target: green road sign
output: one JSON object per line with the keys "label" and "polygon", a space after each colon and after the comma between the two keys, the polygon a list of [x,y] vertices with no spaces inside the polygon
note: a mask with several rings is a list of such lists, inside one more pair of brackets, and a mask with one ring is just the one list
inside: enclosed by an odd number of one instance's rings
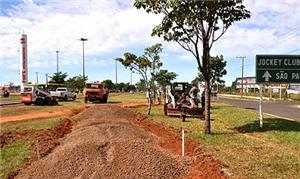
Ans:
{"label": "green road sign", "polygon": [[259,83],[300,83],[300,55],[256,55],[256,82]]}

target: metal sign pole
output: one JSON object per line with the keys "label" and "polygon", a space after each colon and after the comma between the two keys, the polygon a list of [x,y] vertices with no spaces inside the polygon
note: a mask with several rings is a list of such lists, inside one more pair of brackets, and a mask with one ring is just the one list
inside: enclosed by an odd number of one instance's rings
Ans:
{"label": "metal sign pole", "polygon": [[263,88],[262,90],[263,86],[261,83],[260,85],[259,91],[260,95],[259,107],[260,121],[260,128],[263,128],[263,108],[262,110],[263,106],[262,108],[263,102]]}

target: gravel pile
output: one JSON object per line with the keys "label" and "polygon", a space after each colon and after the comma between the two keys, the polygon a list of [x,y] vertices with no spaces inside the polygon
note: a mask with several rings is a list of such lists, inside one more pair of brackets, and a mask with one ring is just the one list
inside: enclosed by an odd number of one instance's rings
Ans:
{"label": "gravel pile", "polygon": [[75,178],[79,179],[90,178],[144,178],[181,178],[189,173],[191,161],[186,161],[182,162],[180,156],[176,156],[161,148],[158,143],[159,138],[130,123],[130,119],[137,117],[132,113],[117,106],[109,105],[96,105],[83,112],[73,118],[77,123],[72,132],[65,137],[61,143],[53,152],[20,172],[15,178]]}

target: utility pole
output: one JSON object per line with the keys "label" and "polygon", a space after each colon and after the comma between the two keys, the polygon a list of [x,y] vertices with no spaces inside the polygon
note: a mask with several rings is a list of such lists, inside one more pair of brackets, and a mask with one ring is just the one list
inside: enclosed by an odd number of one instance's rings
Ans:
{"label": "utility pole", "polygon": [[115,78],[115,83],[116,85],[118,81],[117,78],[117,61],[115,61],[115,76],[116,80]]}
{"label": "utility pole", "polygon": [[56,50],[57,58],[57,75],[59,72],[59,54],[58,56],[59,52],[60,51]]}
{"label": "utility pole", "polygon": [[48,73],[45,74],[46,80],[46,85],[45,83],[46,89],[46,91],[49,92],[48,89]]}
{"label": "utility pole", "polygon": [[36,84],[38,84],[39,83],[38,78],[38,72],[36,72]]}
{"label": "utility pole", "polygon": [[46,80],[46,86],[48,86],[48,77],[49,73],[47,73],[45,74]]}
{"label": "utility pole", "polygon": [[241,65],[242,70],[241,85],[241,99],[243,96],[243,86],[244,72],[244,59],[247,57],[243,56],[239,56],[235,57],[242,60],[242,67]]}
{"label": "utility pole", "polygon": [[85,59],[84,48],[84,42],[87,41],[87,38],[81,38],[80,40],[82,41],[83,45],[83,79],[85,79],[85,60],[84,57]]}

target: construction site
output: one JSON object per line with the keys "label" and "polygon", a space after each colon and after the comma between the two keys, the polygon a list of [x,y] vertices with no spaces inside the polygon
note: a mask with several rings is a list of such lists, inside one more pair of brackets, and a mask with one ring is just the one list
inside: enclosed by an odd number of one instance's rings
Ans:
{"label": "construction site", "polygon": [[58,1],[22,0],[0,1],[1,37],[0,72],[0,179],[53,179],[107,179],[178,179],[277,178],[300,179],[300,80],[299,29],[300,3],[295,0],[270,3],[266,0],[225,1],[186,0],[178,1],[114,0]]}

